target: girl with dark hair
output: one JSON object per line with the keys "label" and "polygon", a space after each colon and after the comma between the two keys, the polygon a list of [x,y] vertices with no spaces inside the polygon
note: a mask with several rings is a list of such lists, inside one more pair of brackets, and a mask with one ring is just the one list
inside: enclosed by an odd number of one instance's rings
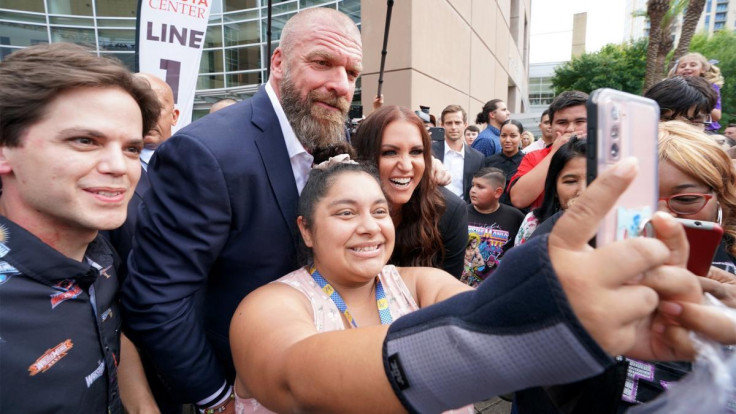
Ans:
{"label": "girl with dark hair", "polygon": [[[297,222],[303,244],[309,252],[302,267],[251,293],[241,304],[233,319],[230,338],[238,377],[235,386],[237,414],[259,414],[292,411],[300,404],[297,392],[284,386],[290,367],[282,363],[293,352],[301,359],[318,359],[321,354],[300,348],[299,343],[316,336],[329,335],[331,331],[374,329],[391,323],[401,316],[471,289],[441,270],[429,268],[411,267],[398,268],[387,264],[394,246],[394,229],[386,199],[374,168],[356,163],[334,163],[330,165],[313,169],[299,199]],[[261,323],[264,304],[275,304],[279,307],[276,318],[279,322],[275,326]],[[318,396],[319,404],[309,406],[316,411],[325,412],[336,402]],[[473,414],[475,409],[470,405],[450,412],[460,414]],[[298,381],[311,382],[313,377],[296,374],[302,378]],[[267,408],[254,399],[250,394],[257,394]],[[310,393],[310,398],[324,393]],[[268,333],[253,327],[267,328]],[[285,398],[292,391],[294,398]]]}
{"label": "girl with dark hair", "polygon": [[584,139],[573,137],[554,154],[551,160],[545,183],[544,200],[541,206],[527,214],[516,237],[515,246],[525,243],[540,224],[559,211],[567,209],[582,192],[586,187],[586,143]]}
{"label": "girl with dark hair", "polygon": [[396,231],[396,247],[389,263],[401,266],[428,266],[441,268],[459,279],[463,269],[465,248],[467,243],[467,212],[465,202],[443,187],[439,187],[430,176],[432,162],[430,137],[419,118],[407,108],[392,105],[382,107],[364,120],[352,140],[358,159],[378,169],[381,183],[389,203],[392,218]]}

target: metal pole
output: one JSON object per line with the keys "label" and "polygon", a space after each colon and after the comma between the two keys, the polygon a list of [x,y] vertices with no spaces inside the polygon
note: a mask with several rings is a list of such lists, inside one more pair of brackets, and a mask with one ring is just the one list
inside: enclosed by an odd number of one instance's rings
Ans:
{"label": "metal pole", "polygon": [[381,96],[385,63],[387,52],[387,47],[390,24],[393,4],[394,4],[394,0],[387,0],[387,6],[386,21],[385,25],[384,34],[383,45],[381,53],[381,60],[378,83],[378,88],[377,97]]}
{"label": "metal pole", "polygon": [[271,32],[272,24],[272,0],[268,0],[267,15],[267,57],[266,55],[267,61],[267,75],[266,80],[268,80],[270,76],[270,64],[272,40],[272,30]]}

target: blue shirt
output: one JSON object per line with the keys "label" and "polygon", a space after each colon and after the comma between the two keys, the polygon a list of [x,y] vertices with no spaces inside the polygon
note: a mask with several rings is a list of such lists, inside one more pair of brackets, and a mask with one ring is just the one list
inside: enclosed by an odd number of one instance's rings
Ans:
{"label": "blue shirt", "polygon": [[471,146],[473,148],[483,153],[486,158],[497,153],[501,152],[501,148],[499,136],[500,136],[500,130],[489,124],[486,129],[481,132]]}

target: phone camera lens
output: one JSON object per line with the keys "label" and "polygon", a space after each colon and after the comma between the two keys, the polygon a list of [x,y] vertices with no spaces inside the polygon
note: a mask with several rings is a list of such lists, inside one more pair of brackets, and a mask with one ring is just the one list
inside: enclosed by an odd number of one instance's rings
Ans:
{"label": "phone camera lens", "polygon": [[619,148],[618,144],[614,143],[613,143],[610,148],[610,154],[613,161],[618,160],[619,156]]}
{"label": "phone camera lens", "polygon": [[620,111],[618,106],[616,105],[614,105],[611,109],[611,118],[614,120],[618,120],[620,116]]}
{"label": "phone camera lens", "polygon": [[618,124],[616,124],[611,127],[610,134],[611,139],[617,139],[619,136],[619,128]]}

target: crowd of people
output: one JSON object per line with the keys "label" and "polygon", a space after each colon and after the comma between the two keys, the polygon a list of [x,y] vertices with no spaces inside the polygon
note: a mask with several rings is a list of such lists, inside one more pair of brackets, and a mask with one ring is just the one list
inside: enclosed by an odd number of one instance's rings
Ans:
{"label": "crowd of people", "polygon": [[[280,42],[270,59],[270,79],[250,100],[221,102],[215,111],[171,135],[179,116],[169,85],[150,74],[131,74],[121,63],[70,44],[35,45],[7,56],[0,70],[0,412],[181,413],[185,403],[205,413],[334,412],[473,412],[473,402],[516,391],[513,411],[520,413],[616,412],[652,399],[663,391],[662,381],[675,381],[687,374],[695,354],[691,331],[723,344],[736,344],[736,327],[721,311],[704,303],[703,292],[710,292],[729,306],[736,306],[736,172],[728,154],[736,129],[728,124],[723,142],[717,140],[722,80],[718,69],[697,53],[678,60],[670,76],[644,93],[660,105],[659,154],[660,211],[650,219],[656,237],[621,240],[614,249],[589,247],[599,223],[637,174],[637,160],[628,157],[587,184],[585,170],[588,94],[576,90],[560,93],[541,117],[539,140],[512,118],[504,100],[490,99],[470,126],[465,108],[450,103],[436,119],[426,107],[417,112],[376,99],[376,108],[351,135],[344,124],[362,67],[361,33],[349,17],[333,9],[315,8],[296,13],[283,27]],[[720,223],[726,232],[707,278],[686,270],[688,244],[677,217]],[[643,364],[652,368],[651,387],[625,387]],[[433,122],[444,128],[444,136],[433,136],[427,127]]]}

